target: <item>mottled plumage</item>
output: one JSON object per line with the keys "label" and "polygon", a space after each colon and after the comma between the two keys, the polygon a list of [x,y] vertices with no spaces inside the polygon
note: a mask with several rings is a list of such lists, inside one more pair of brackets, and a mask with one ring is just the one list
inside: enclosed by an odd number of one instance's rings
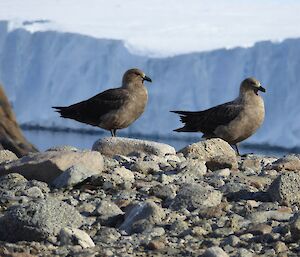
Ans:
{"label": "mottled plumage", "polygon": [[148,98],[147,90],[143,83],[145,80],[151,82],[151,79],[144,74],[140,69],[129,69],[124,75],[122,81],[122,87],[118,88],[110,89],[96,95],[91,98],[75,104],[65,107],[54,107],[61,115],[61,117],[66,118],[73,119],[77,121],[102,128],[111,131],[112,136],[116,136],[116,130],[126,128],[138,118],[144,111]]}

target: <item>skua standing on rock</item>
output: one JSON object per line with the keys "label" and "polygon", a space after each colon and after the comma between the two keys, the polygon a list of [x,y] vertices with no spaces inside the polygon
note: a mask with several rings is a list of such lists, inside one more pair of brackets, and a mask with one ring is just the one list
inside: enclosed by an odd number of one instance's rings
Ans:
{"label": "skua standing on rock", "polygon": [[264,102],[261,96],[258,95],[258,91],[266,92],[265,88],[263,88],[258,80],[254,78],[247,78],[241,82],[239,96],[234,100],[211,108],[206,110],[193,112],[189,111],[171,111],[178,114],[179,114],[182,122],[184,123],[184,127],[173,130],[179,132],[202,132],[204,138],[213,138],[217,137],[222,139],[235,146],[238,154],[239,154],[237,144],[251,136],[260,127],[263,122],[265,114]]}
{"label": "skua standing on rock", "polygon": [[122,86],[118,88],[110,89],[98,94],[87,100],[65,107],[52,107],[55,109],[61,114],[61,117],[66,118],[73,119],[77,121],[102,128],[110,131],[112,136],[116,136],[117,129],[122,129],[127,127],[135,121],[143,113],[148,100],[148,93],[143,83],[145,80],[151,82],[151,79],[140,70],[135,68],[127,71],[124,73],[122,81]]}

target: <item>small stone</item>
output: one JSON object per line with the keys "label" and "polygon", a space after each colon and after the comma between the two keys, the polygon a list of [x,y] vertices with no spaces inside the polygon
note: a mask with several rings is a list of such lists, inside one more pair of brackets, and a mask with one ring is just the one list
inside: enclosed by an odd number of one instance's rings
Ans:
{"label": "small stone", "polygon": [[55,179],[51,184],[56,188],[62,188],[71,187],[78,184],[79,183],[92,176],[92,175],[96,175],[99,174],[99,170],[90,170],[85,167],[86,166],[78,165],[74,165],[69,168],[56,178]]}
{"label": "small stone", "polygon": [[287,172],[277,177],[270,186],[268,190],[268,192],[270,196],[273,201],[277,201],[281,204],[289,205],[296,204],[300,205],[300,194],[295,192],[300,192],[300,173],[298,172]]}
{"label": "small stone", "polygon": [[79,245],[83,248],[95,247],[94,246],[96,245],[94,243],[88,234],[80,229],[72,228],[64,227],[66,228],[61,229],[60,234],[60,241],[62,245]]}
{"label": "small stone", "polygon": [[36,186],[32,187],[31,187],[23,192],[25,195],[31,198],[44,198],[44,194],[42,193],[41,189]]}
{"label": "small stone", "polygon": [[280,241],[276,241],[278,242],[275,242],[274,248],[276,252],[276,253],[280,253],[287,252],[289,250],[287,246],[286,246],[284,242]]}
{"label": "small stone", "polygon": [[214,246],[209,248],[204,252],[205,253],[201,256],[204,257],[229,257],[229,255],[221,248],[217,246]]}
{"label": "small stone", "polygon": [[151,250],[161,250],[165,248],[165,243],[163,241],[159,240],[153,240],[149,242],[148,247]]}
{"label": "small stone", "polygon": [[221,169],[214,172],[215,174],[216,175],[222,177],[229,177],[231,173],[230,169],[226,168],[225,169]]}
{"label": "small stone", "polygon": [[296,241],[300,240],[300,214],[296,214],[293,220],[290,225],[290,230],[291,232],[292,238]]}
{"label": "small stone", "polygon": [[252,234],[255,235],[261,235],[268,234],[272,232],[272,227],[266,224],[262,223],[260,224],[256,224],[249,229],[248,230],[247,232]]}
{"label": "small stone", "polygon": [[[130,234],[135,231],[139,229],[137,225],[143,225],[140,223],[146,221],[146,223],[153,224],[159,224],[165,217],[165,213],[163,209],[152,201],[145,201],[147,202],[139,203],[137,204],[128,211],[126,212],[124,221],[120,227],[121,230],[125,230],[126,232]],[[146,228],[140,227],[142,231]]]}
{"label": "small stone", "polygon": [[162,185],[160,184],[153,187],[149,190],[149,194],[157,197],[162,199],[163,200],[170,199],[174,199],[174,198],[176,195],[176,191],[174,186],[168,185]]}
{"label": "small stone", "polygon": [[101,225],[111,225],[116,223],[124,213],[115,203],[106,200],[102,200],[96,210],[94,211],[94,215],[99,215],[99,217]]}
{"label": "small stone", "polygon": [[171,208],[175,210],[179,210],[185,208],[190,211],[190,210],[194,210],[201,207],[212,207],[217,205],[221,203],[222,195],[221,191],[214,190],[214,188],[205,183],[198,184],[194,183],[188,183],[182,185],[175,198],[171,204]]}
{"label": "small stone", "polygon": [[236,236],[234,235],[230,235],[229,237],[225,239],[225,244],[229,244],[229,245],[234,247],[238,245],[240,243],[240,239]]}
{"label": "small stone", "polygon": [[154,161],[137,161],[131,166],[131,170],[134,171],[144,174],[151,174],[156,173],[160,171],[160,168],[158,163]]}
{"label": "small stone", "polygon": [[63,145],[61,146],[55,146],[50,148],[46,150],[47,152],[56,151],[71,151],[75,152],[80,151],[79,149],[73,146]]}
{"label": "small stone", "polygon": [[286,171],[299,171],[300,169],[300,162],[299,155],[296,155],[293,154],[282,157],[271,164],[266,166],[266,169],[270,169],[270,170],[274,169],[274,170],[283,172]]}
{"label": "small stone", "polygon": [[9,162],[15,160],[19,159],[18,158],[14,153],[8,150],[0,150],[0,163]]}
{"label": "small stone", "polygon": [[255,212],[249,215],[249,217],[254,224],[263,223],[267,222],[269,220],[285,221],[289,221],[290,219],[293,215],[291,211],[292,210],[283,211],[285,210],[272,210],[270,211],[261,211]]}
{"label": "small stone", "polygon": [[197,226],[193,228],[192,231],[193,235],[196,236],[204,236],[208,234],[209,232],[202,227],[198,226]]}
{"label": "small stone", "polygon": [[214,156],[209,159],[206,163],[207,168],[212,171],[214,171],[222,169],[226,169],[237,170],[238,168],[238,164],[236,156],[218,155],[219,156]]}

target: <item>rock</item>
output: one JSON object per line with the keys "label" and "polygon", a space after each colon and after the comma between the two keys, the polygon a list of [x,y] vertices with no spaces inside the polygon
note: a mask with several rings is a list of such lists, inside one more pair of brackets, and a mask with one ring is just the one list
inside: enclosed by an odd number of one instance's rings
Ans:
{"label": "rock", "polygon": [[285,243],[281,241],[276,241],[278,242],[275,242],[274,248],[277,254],[280,253],[287,252],[289,250]]}
{"label": "rock", "polygon": [[203,182],[198,184],[192,183],[183,184],[179,190],[175,198],[171,204],[171,209],[178,210],[186,208],[190,211],[202,207],[211,207],[216,206],[221,203],[222,195],[221,191],[214,190],[214,188]]}
{"label": "rock", "polygon": [[198,180],[201,180],[201,177],[207,173],[207,169],[204,161],[202,161],[198,159],[190,159],[190,158],[185,161],[180,163],[179,164],[176,170],[178,172],[175,179],[185,183],[192,183]]}
{"label": "rock", "polygon": [[53,180],[51,184],[56,188],[60,188],[71,187],[83,181],[89,177],[99,174],[99,170],[92,170],[88,169],[84,166],[80,165],[74,165],[69,168],[60,175]]}
{"label": "rock", "polygon": [[117,154],[127,156],[133,152],[143,152],[149,155],[153,155],[164,156],[169,154],[172,155],[176,153],[175,149],[169,145],[150,141],[118,137],[111,137],[105,138],[100,139],[93,144],[92,150],[97,151],[104,155],[112,157]]}
{"label": "rock", "polygon": [[300,214],[298,213],[295,217],[293,221],[291,222],[290,227],[291,234],[293,239],[296,241],[300,240]]}
{"label": "rock", "polygon": [[94,212],[94,215],[100,216],[99,217],[101,225],[107,225],[109,226],[116,223],[124,213],[116,204],[110,201],[104,200],[100,202],[100,203]]}
{"label": "rock", "polygon": [[217,138],[212,138],[214,139],[210,139],[202,141],[189,145],[186,147],[180,150],[179,152],[184,154],[185,157],[196,157],[207,162],[208,161],[213,160],[218,158],[216,157],[220,157],[220,159],[228,158],[234,160],[232,159],[236,158],[236,154],[232,147],[226,142],[224,140]]}
{"label": "rock", "polygon": [[165,185],[159,184],[155,186],[154,185],[151,189],[150,187],[149,194],[152,195],[153,195],[163,200],[172,199],[176,196],[176,192],[175,187],[170,185]]}
{"label": "rock", "polygon": [[159,240],[153,240],[149,242],[148,247],[151,250],[160,250],[164,248],[165,248],[165,243],[163,241]]}
{"label": "rock", "polygon": [[236,156],[226,155],[220,155],[216,156],[212,156],[206,163],[207,168],[212,171],[223,169],[227,169],[226,168],[233,170],[237,170],[238,168],[238,164]]}
{"label": "rock", "polygon": [[100,153],[93,151],[85,151],[81,152],[65,151],[58,152],[54,151],[48,152],[32,154],[6,164],[0,164],[0,175],[3,175],[11,173],[18,173],[22,175],[29,180],[35,179],[46,182],[52,182],[56,177],[60,175],[69,168],[76,165],[81,165],[90,170],[94,172],[98,171],[98,173],[101,173],[103,169],[103,159]]}
{"label": "rock", "polygon": [[59,200],[50,197],[42,200],[31,201],[22,205],[12,206],[0,219],[0,240],[11,242],[24,241],[41,241],[58,234],[62,228],[69,226],[75,228],[81,226],[83,222],[83,218],[75,208]]}
{"label": "rock", "polygon": [[[126,232],[130,234],[136,232],[141,232],[139,227],[142,223],[143,222],[149,223],[151,225],[160,224],[165,217],[165,213],[163,209],[152,201],[145,201],[147,202],[139,203],[134,206],[128,211],[126,211],[125,217],[124,221],[120,227],[121,230],[125,230]],[[143,227],[140,228],[143,230]]]}
{"label": "rock", "polygon": [[15,160],[19,159],[18,158],[14,153],[8,150],[0,150],[0,163],[7,162]]}
{"label": "rock", "polygon": [[79,149],[73,146],[64,145],[62,146],[55,146],[48,149],[45,151],[51,151],[49,152],[56,151],[73,151],[75,152],[80,151]]}
{"label": "rock", "polygon": [[24,156],[31,152],[37,152],[37,149],[25,139],[19,126],[16,120],[15,114],[14,114],[9,101],[6,96],[2,86],[0,84],[0,149],[5,149],[10,151],[14,153],[19,157]]}
{"label": "rock", "polygon": [[268,190],[269,195],[273,201],[277,201],[281,204],[289,205],[296,204],[300,205],[300,173],[298,172],[289,172],[282,174],[275,179],[270,186]]}
{"label": "rock", "polygon": [[267,165],[266,168],[266,169],[271,170],[273,169],[277,171],[300,171],[300,162],[299,155],[298,155],[290,154],[292,155],[288,155],[277,160],[271,164]]}
{"label": "rock", "polygon": [[269,225],[262,223],[260,224],[256,224],[253,226],[249,228],[247,232],[252,234],[255,235],[261,235],[268,234],[272,232],[272,227]]}
{"label": "rock", "polygon": [[271,211],[258,211],[251,214],[250,214],[249,218],[251,219],[253,224],[263,223],[267,222],[269,220],[285,221],[289,221],[290,219],[293,215],[291,211],[269,210]]}
{"label": "rock", "polygon": [[229,257],[229,255],[221,248],[217,246],[214,246],[209,248],[204,252],[205,253],[201,256],[204,257]]}
{"label": "rock", "polygon": [[79,229],[75,228],[71,228],[65,227],[66,228],[62,228],[59,235],[61,245],[79,245],[83,248],[85,248],[94,247],[95,245],[91,238],[90,237],[87,233]]}
{"label": "rock", "polygon": [[160,171],[160,168],[158,163],[154,161],[137,161],[129,168],[133,171],[135,171],[144,174],[149,174],[156,173]]}

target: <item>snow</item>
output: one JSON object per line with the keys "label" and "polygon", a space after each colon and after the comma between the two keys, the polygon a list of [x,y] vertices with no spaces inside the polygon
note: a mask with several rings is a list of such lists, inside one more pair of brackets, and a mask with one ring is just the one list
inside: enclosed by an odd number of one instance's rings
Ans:
{"label": "snow", "polygon": [[252,47],[248,48],[221,49],[207,52],[186,54],[163,58],[156,58],[134,54],[127,49],[122,41],[109,39],[99,39],[82,35],[50,31],[31,33],[23,29],[8,31],[6,22],[0,22],[0,80],[3,84],[16,113],[18,121],[22,123],[77,128],[92,128],[74,121],[61,119],[51,108],[51,106],[66,105],[88,98],[106,89],[120,85],[122,75],[128,68],[137,67],[143,69],[148,76],[152,78],[153,83],[146,83],[149,93],[149,102],[145,112],[134,124],[124,131],[128,133],[137,133],[145,135],[180,137],[185,135],[171,131],[181,125],[177,116],[168,111],[177,109],[188,110],[199,110],[231,100],[237,96],[240,82],[247,76],[256,76],[268,90],[263,96],[266,106],[266,118],[264,124],[255,135],[249,138],[246,142],[287,147],[295,147],[300,145],[300,107],[299,103],[300,95],[299,85],[300,77],[300,39],[289,39],[279,43],[268,41],[257,43]]}
{"label": "snow", "polygon": [[10,20],[9,30],[23,28],[31,32],[52,30],[57,31],[78,33],[98,38],[116,39],[123,40],[127,48],[134,54],[157,56],[171,56],[177,54],[212,50],[220,48],[232,48],[237,46],[252,47],[256,42],[265,40],[280,41],[287,38],[300,36],[299,26],[300,22],[300,1],[296,0],[208,0],[130,0],[126,1],[121,0],[0,0],[0,20]]}

